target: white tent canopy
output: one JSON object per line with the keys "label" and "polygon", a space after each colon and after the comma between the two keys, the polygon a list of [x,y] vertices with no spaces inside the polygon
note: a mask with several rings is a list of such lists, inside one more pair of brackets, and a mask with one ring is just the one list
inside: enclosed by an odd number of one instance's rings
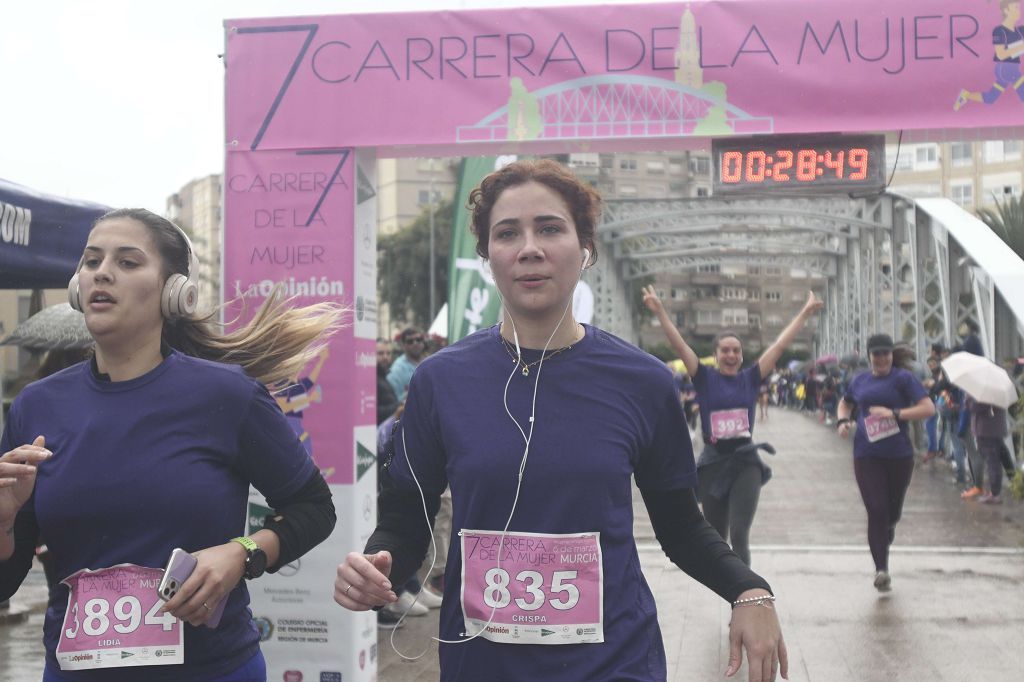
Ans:
{"label": "white tent canopy", "polygon": [[448,338],[448,306],[445,302],[441,307],[428,330],[428,335],[444,338]]}

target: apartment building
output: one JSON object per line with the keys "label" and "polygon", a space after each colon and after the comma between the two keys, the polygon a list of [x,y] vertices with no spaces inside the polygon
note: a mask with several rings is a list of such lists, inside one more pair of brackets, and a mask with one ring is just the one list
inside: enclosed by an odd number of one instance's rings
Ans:
{"label": "apartment building", "polygon": [[644,152],[640,153],[576,153],[568,155],[566,162],[580,178],[590,182],[605,199],[626,199],[635,198],[652,199],[706,197],[710,195],[711,177],[710,155],[703,152]]}
{"label": "apartment building", "polygon": [[167,199],[165,216],[189,233],[199,262],[198,276],[200,305],[204,307],[217,305],[220,300],[222,261],[222,175],[213,174],[190,181]]}
{"label": "apartment building", "polygon": [[378,235],[392,234],[416,220],[425,209],[453,199],[457,187],[460,158],[390,158],[377,160]]}
{"label": "apartment building", "polygon": [[[747,358],[752,359],[772,342],[806,302],[809,289],[822,296],[825,280],[804,270],[773,266],[708,264],[691,271],[659,275],[654,285],[671,318],[686,340],[699,351],[707,352],[715,336],[725,331],[736,333],[742,338]],[[815,319],[806,324],[790,347],[792,351],[813,353],[816,330]],[[641,344],[646,348],[668,343],[656,320],[652,320],[640,331]]]}
{"label": "apartment building", "polygon": [[982,207],[993,207],[996,201],[1011,197],[1019,197],[1024,179],[1024,158],[1021,140],[988,140],[894,145],[887,145],[887,166],[893,171],[892,191],[914,198],[935,197],[947,197],[971,212]]}
{"label": "apartment building", "polygon": [[[421,158],[378,159],[377,166],[378,235],[390,235],[411,224],[428,209],[439,206],[443,202],[453,200],[457,187],[461,158]],[[378,337],[389,338],[408,322],[399,314],[394,314],[386,304],[378,301]]]}

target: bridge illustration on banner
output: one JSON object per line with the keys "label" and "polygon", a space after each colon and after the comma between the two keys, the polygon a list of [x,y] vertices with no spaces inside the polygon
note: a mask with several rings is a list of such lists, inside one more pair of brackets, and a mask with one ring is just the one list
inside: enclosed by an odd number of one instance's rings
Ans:
{"label": "bridge illustration on banner", "polygon": [[649,76],[617,76],[601,75],[584,77],[547,86],[529,93],[518,79],[512,79],[510,101],[475,124],[457,127],[456,138],[458,143],[484,142],[506,140],[558,140],[645,137],[769,134],[775,131],[773,117],[753,116],[716,95],[710,84],[701,89]]}

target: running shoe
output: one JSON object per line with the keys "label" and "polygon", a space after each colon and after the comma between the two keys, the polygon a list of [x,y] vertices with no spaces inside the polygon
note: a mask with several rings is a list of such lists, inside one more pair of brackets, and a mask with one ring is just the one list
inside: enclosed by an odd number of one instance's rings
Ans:
{"label": "running shoe", "polygon": [[994,495],[990,493],[986,493],[979,498],[979,501],[984,504],[1001,504],[1001,499],[998,495]]}
{"label": "running shoe", "polygon": [[426,583],[427,585],[435,594],[443,595],[444,591],[444,577],[443,573],[430,578]]}
{"label": "running shoe", "polygon": [[398,629],[405,626],[401,621],[401,616],[393,614],[383,609],[377,612],[377,625],[379,630],[388,631]]}
{"label": "running shoe", "polygon": [[887,592],[891,591],[891,578],[887,571],[878,571],[875,575],[873,585],[880,592]]}
{"label": "running shoe", "polygon": [[969,488],[961,493],[961,499],[965,500],[969,500],[974,498],[980,495],[984,492],[979,486],[973,486]]}
{"label": "running shoe", "polygon": [[424,616],[429,613],[429,608],[421,603],[416,599],[416,595],[407,591],[403,591],[399,596],[398,601],[389,604],[383,607],[380,611],[386,611],[394,615],[401,616],[406,615],[410,617]]}
{"label": "running shoe", "polygon": [[964,89],[958,95],[955,102],[954,107],[954,111],[958,111],[963,105],[967,103],[968,99],[968,90]]}
{"label": "running shoe", "polygon": [[435,609],[440,607],[442,603],[442,596],[434,592],[424,585],[418,593],[418,603],[423,605],[431,609]]}

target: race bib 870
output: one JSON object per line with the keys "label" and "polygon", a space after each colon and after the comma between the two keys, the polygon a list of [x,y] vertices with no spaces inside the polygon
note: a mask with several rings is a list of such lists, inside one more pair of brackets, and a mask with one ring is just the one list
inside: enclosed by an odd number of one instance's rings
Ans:
{"label": "race bib 870", "polygon": [[900,433],[899,426],[895,418],[889,417],[880,417],[867,414],[864,418],[865,433],[869,442],[873,443]]}
{"label": "race bib 870", "polygon": [[603,642],[603,567],[599,533],[563,534],[511,533],[503,534],[499,531],[462,530],[460,534],[462,546],[462,605],[467,636],[481,632],[480,636],[493,642],[516,644],[570,644]]}

